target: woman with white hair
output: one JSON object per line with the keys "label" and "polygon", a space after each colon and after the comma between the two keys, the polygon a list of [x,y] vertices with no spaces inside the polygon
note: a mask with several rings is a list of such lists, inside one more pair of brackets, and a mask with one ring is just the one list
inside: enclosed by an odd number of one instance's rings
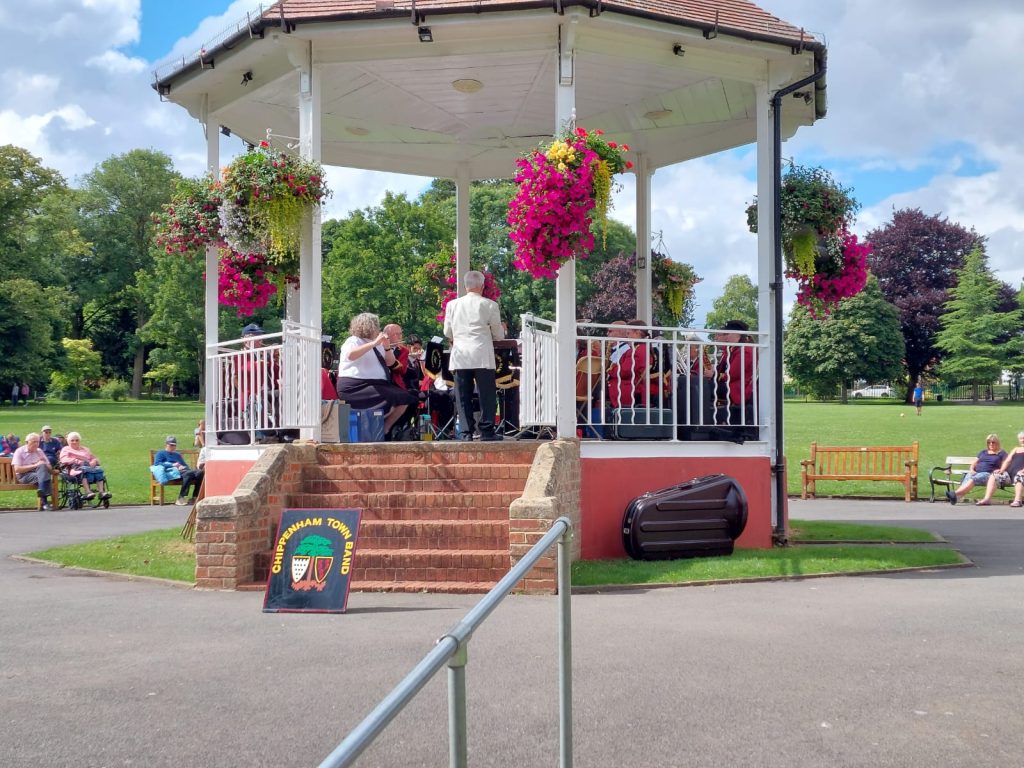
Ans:
{"label": "woman with white hair", "polygon": [[61,449],[59,460],[60,464],[71,477],[82,477],[84,494],[83,499],[87,501],[95,498],[96,494],[90,487],[90,483],[96,483],[103,500],[109,500],[112,494],[106,491],[104,470],[99,466],[99,460],[89,449],[81,444],[81,437],[79,433],[72,431],[67,434],[68,445]]}
{"label": "woman with white hair", "polygon": [[415,407],[418,402],[418,396],[393,384],[391,372],[399,364],[387,335],[382,333],[378,316],[371,313],[361,313],[353,318],[350,325],[350,335],[342,345],[339,355],[338,378],[336,387],[339,398],[358,410],[380,408],[385,409],[384,429],[385,435],[410,407]]}

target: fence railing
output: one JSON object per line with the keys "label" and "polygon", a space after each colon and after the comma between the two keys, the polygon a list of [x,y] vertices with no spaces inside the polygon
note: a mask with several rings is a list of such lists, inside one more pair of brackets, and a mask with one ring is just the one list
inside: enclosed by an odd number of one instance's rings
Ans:
{"label": "fence railing", "polygon": [[573,757],[572,726],[570,545],[572,526],[568,518],[562,517],[554,521],[550,529],[462,620],[438,640],[436,646],[413,669],[338,746],[321,764],[321,768],[341,768],[352,765],[359,756],[444,665],[448,667],[449,756],[451,768],[464,768],[468,765],[465,667],[467,662],[467,645],[473,633],[536,563],[552,544],[558,543],[557,574],[559,609],[560,768],[571,768]]}
{"label": "fence railing", "polygon": [[523,314],[522,319],[522,341],[521,360],[522,364],[520,394],[520,423],[525,426],[538,427],[555,427],[557,396],[557,364],[558,346],[555,334],[555,323],[529,314]]}
{"label": "fence railing", "polygon": [[556,360],[559,353],[576,355],[575,387],[578,432],[585,438],[603,439],[627,433],[640,438],[679,440],[754,438],[766,421],[759,401],[758,358],[766,352],[767,334],[612,324],[578,324],[575,350],[559,351],[554,323],[524,314],[522,342],[521,422],[525,427],[554,425],[557,396]]}
{"label": "fence railing", "polygon": [[226,341],[207,347],[208,361],[213,370],[212,413],[208,431],[220,435],[226,432],[247,433],[251,444],[263,436],[281,430],[312,428],[320,423],[320,358],[321,342],[319,330],[290,321],[285,321],[281,332]]}

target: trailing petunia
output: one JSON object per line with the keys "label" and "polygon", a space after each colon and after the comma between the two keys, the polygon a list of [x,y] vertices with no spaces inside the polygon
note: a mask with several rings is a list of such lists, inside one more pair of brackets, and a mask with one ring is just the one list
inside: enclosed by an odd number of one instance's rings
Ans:
{"label": "trailing petunia", "polygon": [[517,160],[514,179],[519,188],[509,205],[508,221],[515,252],[514,266],[538,278],[554,279],[562,265],[572,258],[583,258],[594,248],[594,237],[591,229],[595,215],[603,233],[606,229],[607,213],[611,205],[612,177],[633,166],[623,155],[629,146],[606,141],[601,131],[588,132],[584,127],[566,131],[549,145]]}

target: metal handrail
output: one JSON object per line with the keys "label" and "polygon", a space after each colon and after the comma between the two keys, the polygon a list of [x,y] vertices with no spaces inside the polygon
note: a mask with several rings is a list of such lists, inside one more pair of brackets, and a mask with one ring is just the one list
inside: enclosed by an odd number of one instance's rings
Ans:
{"label": "metal handrail", "polygon": [[450,768],[464,768],[468,765],[466,731],[465,665],[467,660],[466,647],[474,632],[553,543],[558,542],[557,577],[559,600],[559,636],[560,768],[572,768],[571,634],[570,571],[569,545],[571,540],[572,522],[566,517],[559,517],[550,529],[496,585],[447,633],[437,640],[437,644],[377,706],[348,735],[321,764],[319,768],[341,768],[352,765],[361,754],[444,665],[449,667],[449,740]]}

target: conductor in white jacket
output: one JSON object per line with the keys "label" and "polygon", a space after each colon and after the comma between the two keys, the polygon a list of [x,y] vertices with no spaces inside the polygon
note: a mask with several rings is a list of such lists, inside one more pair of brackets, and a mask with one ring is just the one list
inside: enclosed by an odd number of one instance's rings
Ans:
{"label": "conductor in white jacket", "polygon": [[482,441],[502,440],[502,436],[495,433],[496,400],[494,340],[504,339],[504,335],[497,303],[482,296],[485,275],[478,271],[468,271],[464,278],[467,294],[451,301],[446,308],[443,333],[451,342],[450,369],[454,373],[460,421],[463,428],[462,439],[471,440],[475,425],[471,400],[475,384],[479,394],[481,417],[479,428]]}

